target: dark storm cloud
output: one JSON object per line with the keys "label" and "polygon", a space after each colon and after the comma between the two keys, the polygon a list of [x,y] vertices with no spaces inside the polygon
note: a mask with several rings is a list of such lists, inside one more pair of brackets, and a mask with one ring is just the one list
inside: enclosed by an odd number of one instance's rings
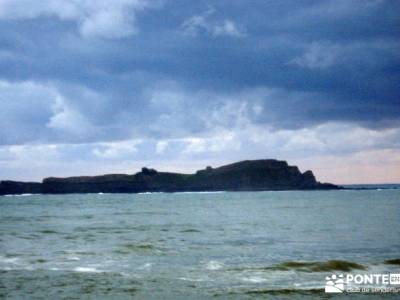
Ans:
{"label": "dark storm cloud", "polygon": [[[60,2],[44,1],[39,4],[28,1],[3,1],[0,5],[0,77],[3,83],[0,93],[3,125],[11,129],[0,133],[0,143],[7,144],[30,142],[96,142],[147,137],[182,137],[211,130],[215,127],[232,127],[232,116],[227,108],[246,104],[248,121],[280,129],[296,129],[329,122],[352,122],[371,128],[386,128],[398,126],[400,113],[399,88],[399,17],[400,3],[395,1],[199,1],[161,1],[156,4],[141,0],[118,0],[110,7],[104,7],[96,1],[84,1],[78,6],[75,1],[60,0]],[[24,110],[15,109],[16,101],[25,106]],[[33,96],[41,99],[38,103],[31,100]]]}

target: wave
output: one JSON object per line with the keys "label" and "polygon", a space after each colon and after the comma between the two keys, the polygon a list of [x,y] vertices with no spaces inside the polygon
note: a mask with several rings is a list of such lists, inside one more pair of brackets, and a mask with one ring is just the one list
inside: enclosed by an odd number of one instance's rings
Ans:
{"label": "wave", "polygon": [[250,290],[243,293],[253,295],[257,294],[274,295],[309,295],[324,294],[324,289],[293,289],[288,288],[284,289],[264,289]]}
{"label": "wave", "polygon": [[144,195],[161,194],[215,194],[226,193],[226,191],[181,191],[179,192],[145,192],[135,193],[138,195]]}
{"label": "wave", "polygon": [[400,265],[400,260],[398,257],[397,259],[393,259],[385,260],[384,262],[385,264],[394,265]]}
{"label": "wave", "polygon": [[152,250],[156,248],[151,244],[138,244],[130,243],[132,244],[128,244],[122,245],[126,248],[130,250]]}
{"label": "wave", "polygon": [[75,256],[69,256],[65,258],[67,261],[78,261],[81,259],[79,257]]}
{"label": "wave", "polygon": [[304,296],[316,296],[321,295],[321,296],[325,295],[324,289],[320,288],[303,289],[287,288],[283,288],[281,289],[252,289],[250,290],[246,289],[242,289],[234,291],[230,291],[226,293],[217,293],[213,296],[223,296],[224,294],[235,295],[242,294],[246,295],[255,296],[259,295],[260,296],[264,295],[267,296]]}
{"label": "wave", "polygon": [[59,254],[64,255],[70,256],[68,255],[76,256],[80,255],[87,256],[92,256],[97,254],[97,253],[93,251],[76,250],[72,250],[66,249],[68,250],[63,250],[55,253]]}
{"label": "wave", "polygon": [[330,272],[337,271],[348,272],[352,270],[365,270],[368,268],[361,264],[354,262],[342,260],[329,260],[327,261],[314,261],[316,262],[308,261],[288,261],[265,267],[245,268],[235,268],[230,270],[237,271],[253,270],[258,271],[285,271],[312,272]]}
{"label": "wave", "polygon": [[156,255],[160,255],[166,251],[166,249],[161,248],[149,243],[126,243],[128,244],[119,245],[121,246],[112,251],[117,254],[127,255],[133,252],[139,254],[147,254],[151,253]]}
{"label": "wave", "polygon": [[199,278],[198,279],[194,278],[182,277],[177,278],[180,280],[194,282],[202,282],[206,280]]}
{"label": "wave", "polygon": [[158,194],[162,194],[166,192],[139,192],[141,193],[137,193],[137,195],[145,195]]}
{"label": "wave", "polygon": [[145,263],[145,264],[137,268],[140,270],[150,270],[153,264],[151,263]]}
{"label": "wave", "polygon": [[22,194],[7,194],[3,196],[8,197],[23,197],[37,195],[42,195],[40,194],[33,194],[29,193],[26,193]]}
{"label": "wave", "polygon": [[42,258],[38,258],[38,259],[31,260],[31,263],[36,263],[41,264],[46,263],[49,261],[47,260]]}
{"label": "wave", "polygon": [[58,234],[58,232],[54,230],[48,229],[43,230],[39,231],[40,233],[45,234]]}
{"label": "wave", "polygon": [[257,276],[252,276],[250,277],[244,277],[240,279],[243,281],[253,283],[262,283],[267,281],[267,279]]}
{"label": "wave", "polygon": [[318,262],[296,261],[291,261],[285,262],[269,267],[269,269],[276,270],[284,271],[293,270],[304,272],[323,272],[340,271],[347,272],[353,270],[364,270],[368,268],[363,265],[354,262],[342,260],[330,260],[325,262]]}
{"label": "wave", "polygon": [[0,256],[0,263],[9,263],[13,264],[18,262],[16,261],[19,261],[19,258],[14,256]]}
{"label": "wave", "polygon": [[212,260],[208,262],[206,266],[206,269],[211,270],[218,270],[223,268],[224,266],[224,264],[220,262]]}
{"label": "wave", "polygon": [[226,193],[226,191],[188,191],[184,192],[173,192],[173,194],[217,194]]}
{"label": "wave", "polygon": [[92,267],[77,267],[72,270],[76,272],[89,273],[100,273],[104,271],[102,271]]}
{"label": "wave", "polygon": [[184,229],[186,230],[182,230],[179,232],[184,233],[201,233],[201,231],[196,229]]}

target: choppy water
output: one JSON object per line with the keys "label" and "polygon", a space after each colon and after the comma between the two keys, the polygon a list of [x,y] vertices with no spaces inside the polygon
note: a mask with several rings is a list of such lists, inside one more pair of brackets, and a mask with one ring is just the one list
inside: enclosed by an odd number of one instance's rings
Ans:
{"label": "choppy water", "polygon": [[[209,193],[68,195],[39,195],[0,197],[0,298],[37,299],[79,298],[92,299],[104,298],[121,299],[133,298],[142,299],[255,299],[268,297],[313,298],[326,297],[323,290],[326,275],[344,271],[362,273],[400,272],[400,266],[384,264],[384,260],[400,258],[400,190],[365,190],[357,191],[344,190],[340,191],[316,191]],[[384,295],[395,298],[400,295]]]}

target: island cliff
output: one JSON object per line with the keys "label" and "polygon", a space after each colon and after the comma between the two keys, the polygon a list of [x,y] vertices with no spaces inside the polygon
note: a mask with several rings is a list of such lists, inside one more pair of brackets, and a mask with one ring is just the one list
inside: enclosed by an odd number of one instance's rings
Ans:
{"label": "island cliff", "polygon": [[118,174],[112,174],[97,176],[88,176],[61,178],[50,177],[44,179],[41,183],[6,181],[0,181],[0,195],[32,193],[53,194],[80,193],[128,193],[151,192],[172,192],[195,191],[254,191],[277,190],[303,190],[326,189],[338,189],[337,185],[317,182],[311,170],[301,173],[296,166],[289,166],[286,161],[268,159],[262,160],[243,161],[215,168],[208,167],[193,174],[186,174],[163,172],[159,172],[153,169],[143,168],[141,172],[132,175]]}

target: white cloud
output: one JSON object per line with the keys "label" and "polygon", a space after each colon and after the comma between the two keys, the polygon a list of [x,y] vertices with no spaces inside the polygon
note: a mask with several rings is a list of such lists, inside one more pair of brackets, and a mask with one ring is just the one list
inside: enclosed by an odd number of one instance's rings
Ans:
{"label": "white cloud", "polygon": [[400,128],[394,128],[383,130],[376,130],[364,128],[352,123],[339,123],[327,123],[307,128],[292,130],[274,130],[263,125],[249,124],[245,127],[241,129],[235,129],[236,134],[241,138],[245,140],[247,145],[251,145],[255,149],[262,145],[268,145],[268,152],[272,150],[275,155],[287,157],[304,157],[316,155],[345,155],[349,153],[355,153],[362,152],[366,150],[383,149],[395,149],[400,148]]}
{"label": "white cloud", "polygon": [[114,159],[123,158],[137,152],[137,146],[141,144],[143,140],[126,140],[128,141],[115,142],[105,143],[101,143],[95,144],[95,148],[93,150],[93,154],[98,157],[108,159]]}
{"label": "white cloud", "polygon": [[151,119],[145,130],[149,130],[153,136],[160,136],[171,139],[182,138],[197,134],[213,131],[217,129],[236,126],[248,122],[254,117],[259,117],[263,112],[262,99],[271,89],[264,89],[246,90],[242,92],[234,93],[223,93],[210,90],[201,90],[193,91],[186,89],[178,84],[169,82],[170,83],[159,83],[148,88],[144,97],[149,104],[149,112],[148,114]]}
{"label": "white cloud", "polygon": [[148,0],[121,0],[107,1],[85,0],[42,0],[39,2],[27,0],[2,0],[0,3],[0,18],[5,19],[30,19],[42,16],[55,16],[62,20],[71,20],[77,22],[81,34],[86,37],[117,38],[125,37],[135,33],[137,29],[135,25],[135,13],[149,6]]}
{"label": "white cloud", "polygon": [[335,45],[330,45],[318,42],[314,42],[306,47],[304,54],[300,56],[295,58],[288,63],[290,64],[297,65],[301,67],[312,69],[325,69],[335,64],[336,63],[340,53],[340,47]]}
{"label": "white cloud", "polygon": [[215,24],[211,31],[214,36],[224,36],[224,35],[228,36],[239,37],[243,35],[243,33],[239,30],[234,22],[230,20],[224,20],[223,22]]}
{"label": "white cloud", "polygon": [[242,145],[242,141],[231,131],[224,130],[216,134],[206,137],[198,137],[192,138],[182,139],[183,144],[184,142],[183,154],[194,154],[205,153],[209,154],[212,153],[235,152],[241,150]]}
{"label": "white cloud", "polygon": [[211,35],[215,37],[222,36],[241,37],[245,35],[243,31],[239,29],[235,22],[229,19],[217,20],[212,16],[216,13],[214,9],[210,9],[202,14],[193,16],[184,21],[181,26],[185,34],[191,35],[195,36],[201,32],[204,32]]}
{"label": "white cloud", "polygon": [[50,144],[48,145],[13,145],[6,148],[9,152],[13,156],[15,160],[21,160],[25,161],[34,160],[53,160],[59,158],[59,153],[57,145]]}
{"label": "white cloud", "polygon": [[244,159],[274,158],[287,160],[289,163],[298,165],[303,170],[312,169],[319,180],[339,183],[360,182],[394,182],[400,180],[400,128],[394,128],[381,131],[362,128],[354,124],[330,123],[299,130],[275,130],[264,125],[248,123],[240,123],[228,129],[217,128],[213,131],[201,135],[175,139],[129,140],[104,143],[4,146],[0,147],[0,178],[39,179],[43,176],[55,175],[59,176],[123,172],[132,174],[142,166],[150,166],[160,170],[192,172],[207,165],[215,166]]}
{"label": "white cloud", "polygon": [[360,40],[333,43],[325,40],[314,41],[310,43],[301,44],[297,45],[302,49],[302,54],[298,55],[292,59],[288,61],[288,65],[296,66],[313,70],[328,70],[332,67],[342,67],[345,65],[350,67],[354,67],[355,62],[361,63],[366,67],[376,65],[376,60],[373,55],[380,52],[382,56],[390,56],[399,52],[399,44],[397,41],[381,40],[359,41]]}
{"label": "white cloud", "polygon": [[158,141],[156,145],[156,153],[159,154],[164,154],[169,144],[169,142],[165,140],[160,140],[162,141]]}
{"label": "white cloud", "polygon": [[68,106],[67,102],[63,98],[60,94],[56,99],[56,100],[53,106],[52,105],[54,114],[46,125],[49,128],[64,131],[69,134],[76,136],[86,136],[89,130],[94,130],[94,129],[88,120],[78,111]]}
{"label": "white cloud", "polygon": [[189,138],[184,140],[187,144],[185,150],[184,148],[184,153],[198,153],[207,151],[207,140],[202,138]]}
{"label": "white cloud", "polygon": [[[4,129],[0,131],[0,145],[11,144],[70,142],[102,141],[109,140],[113,132],[113,139],[119,139],[118,133],[122,132],[115,123],[111,124],[104,120],[104,116],[109,116],[110,99],[85,87],[70,85],[61,85],[49,82],[41,83],[31,81],[11,82],[0,80],[0,101],[1,105],[0,116],[0,126]],[[128,138],[126,134],[123,138]]]}

